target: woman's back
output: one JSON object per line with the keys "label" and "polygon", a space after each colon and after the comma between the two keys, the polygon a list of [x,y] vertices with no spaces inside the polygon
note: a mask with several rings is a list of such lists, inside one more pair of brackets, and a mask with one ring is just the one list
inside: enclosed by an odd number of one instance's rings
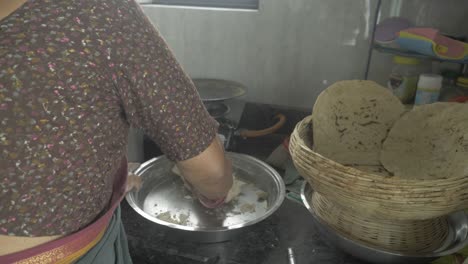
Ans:
{"label": "woman's back", "polygon": [[190,80],[183,72],[161,38],[134,2],[125,0],[55,1],[28,1],[28,2],[0,22],[0,110],[1,130],[0,137],[2,178],[0,182],[0,235],[21,236],[45,236],[70,234],[91,223],[108,205],[112,192],[114,174],[119,168],[125,154],[128,124],[145,129],[162,147],[166,154],[174,160],[182,160],[200,152],[209,145],[216,130],[216,124],[206,113]]}

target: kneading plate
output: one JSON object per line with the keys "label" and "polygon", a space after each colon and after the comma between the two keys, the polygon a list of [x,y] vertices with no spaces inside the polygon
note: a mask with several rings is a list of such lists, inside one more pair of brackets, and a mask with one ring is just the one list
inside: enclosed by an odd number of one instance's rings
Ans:
{"label": "kneading plate", "polygon": [[137,192],[130,192],[127,196],[127,200],[136,211],[146,218],[159,224],[183,230],[192,230],[213,231],[240,228],[260,221],[274,212],[281,204],[284,198],[284,184],[278,173],[266,164],[250,156],[234,153],[228,153],[228,157],[232,160],[234,172],[238,178],[246,183],[242,188],[238,197],[229,203],[219,208],[213,209],[207,209],[200,204],[184,186],[180,177],[170,171],[174,164],[165,157],[158,157],[143,164],[134,173],[142,177],[143,187]]}

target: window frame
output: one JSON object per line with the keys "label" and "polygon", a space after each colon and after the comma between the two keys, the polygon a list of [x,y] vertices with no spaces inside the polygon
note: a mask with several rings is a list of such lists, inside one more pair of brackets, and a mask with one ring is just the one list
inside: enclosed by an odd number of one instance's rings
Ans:
{"label": "window frame", "polygon": [[143,5],[149,5],[154,4],[154,5],[177,6],[185,6],[205,8],[217,8],[240,9],[246,9],[259,10],[259,0],[137,0],[137,2]]}

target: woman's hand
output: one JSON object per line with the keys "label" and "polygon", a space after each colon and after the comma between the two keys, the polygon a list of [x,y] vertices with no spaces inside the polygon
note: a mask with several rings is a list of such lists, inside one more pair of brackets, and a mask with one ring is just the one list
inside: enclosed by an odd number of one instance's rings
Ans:
{"label": "woman's hand", "polygon": [[201,204],[205,207],[211,209],[213,209],[222,206],[225,202],[225,198],[223,198],[216,200],[210,200],[206,198],[201,195],[198,195],[198,199]]}
{"label": "woman's hand", "polygon": [[177,162],[177,165],[184,179],[189,185],[194,193],[205,207],[212,208],[222,205],[227,195],[233,184],[232,168],[232,164],[230,160],[226,158],[222,144],[221,144],[216,137],[208,148],[197,156],[187,160]]}
{"label": "woman's hand", "polygon": [[191,183],[187,181],[178,168],[176,164],[172,170],[172,172],[180,177],[184,184],[184,187],[192,193],[199,201],[204,207],[209,208],[211,209],[216,208],[224,204],[225,200],[225,198],[221,198],[216,200],[211,200],[207,198],[201,194],[195,189],[193,187]]}

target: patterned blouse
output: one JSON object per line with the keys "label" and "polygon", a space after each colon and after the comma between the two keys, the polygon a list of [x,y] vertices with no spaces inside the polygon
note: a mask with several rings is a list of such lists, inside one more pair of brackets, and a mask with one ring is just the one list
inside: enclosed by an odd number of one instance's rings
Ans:
{"label": "patterned blouse", "polygon": [[28,0],[24,5],[0,21],[0,169],[0,234],[20,236],[66,235],[81,229],[93,221],[107,207],[112,192],[113,178],[126,152],[127,134],[130,125],[141,129],[155,141],[171,160],[184,160],[195,156],[206,149],[216,135],[217,123],[207,113],[191,80],[183,71],[164,41],[136,3],[132,0]]}

